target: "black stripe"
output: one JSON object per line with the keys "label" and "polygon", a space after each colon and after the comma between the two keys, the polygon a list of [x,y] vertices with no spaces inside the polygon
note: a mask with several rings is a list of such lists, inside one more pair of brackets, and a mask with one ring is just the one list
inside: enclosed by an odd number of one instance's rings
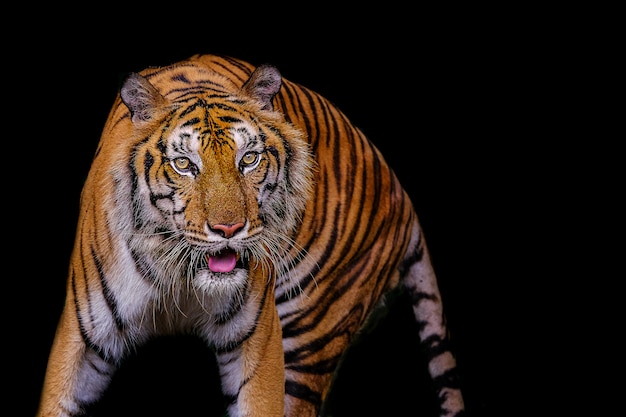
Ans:
{"label": "black stripe", "polygon": [[421,341],[421,344],[427,357],[427,361],[429,361],[443,353],[451,351],[449,342],[447,339],[443,339],[438,335],[432,335]]}
{"label": "black stripe", "polygon": [[236,341],[230,341],[227,345],[223,347],[215,346],[215,352],[218,354],[222,354],[229,353],[238,348],[241,344],[247,340],[256,332],[258,323],[259,323],[259,318],[267,301],[267,296],[268,293],[267,289],[263,292],[263,296],[261,302],[258,308],[256,316],[254,321],[255,325],[251,328],[249,332],[245,334],[242,338]]}
{"label": "black stripe", "polygon": [[445,388],[460,389],[461,385],[460,377],[458,372],[458,368],[455,367],[448,370],[442,374],[432,379],[435,387],[438,393]]}
{"label": "black stripe", "polygon": [[321,394],[318,392],[312,390],[307,386],[296,382],[291,380],[287,380],[285,384],[285,394],[308,402],[316,406],[321,403]]}
{"label": "black stripe", "polygon": [[[405,277],[409,269],[414,265],[418,263],[423,259],[424,253],[423,240],[421,231],[418,236],[418,242],[416,250],[411,253],[410,257],[409,257],[402,261],[398,269],[400,273],[401,277]],[[413,222],[413,216],[411,216],[410,224],[414,223]],[[411,233],[411,229],[407,228],[407,233]]]}
{"label": "black stripe", "polygon": [[[92,259],[96,267],[98,274],[104,299],[114,320],[117,330],[122,333],[125,331],[126,327],[118,313],[117,304],[113,293],[108,286],[106,276],[103,270],[102,263],[98,257],[95,249],[91,246],[90,248]],[[91,320],[95,321],[95,318]]]}

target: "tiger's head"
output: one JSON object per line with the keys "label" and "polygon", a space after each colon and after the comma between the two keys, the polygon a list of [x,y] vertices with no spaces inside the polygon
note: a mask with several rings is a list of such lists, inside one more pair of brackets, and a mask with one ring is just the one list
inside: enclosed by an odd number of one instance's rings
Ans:
{"label": "tiger's head", "polygon": [[237,87],[229,80],[206,69],[181,67],[169,68],[167,77],[158,72],[130,75],[122,85],[119,96],[126,108],[120,122],[127,125],[126,132],[135,138],[128,163],[133,178],[125,190],[132,200],[131,212],[134,232],[129,244],[134,258],[145,274],[159,285],[172,288],[177,277],[186,278],[206,293],[240,292],[252,267],[278,272],[287,268],[287,254],[294,243],[294,235],[306,204],[312,193],[314,164],[304,133],[284,119],[284,115],[273,108],[272,100],[282,86],[281,74],[272,66],[259,66],[241,88]]}

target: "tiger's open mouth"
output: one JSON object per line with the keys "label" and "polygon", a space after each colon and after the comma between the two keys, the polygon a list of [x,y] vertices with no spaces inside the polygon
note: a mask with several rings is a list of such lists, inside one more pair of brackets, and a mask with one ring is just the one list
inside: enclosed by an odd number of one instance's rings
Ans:
{"label": "tiger's open mouth", "polygon": [[214,254],[207,254],[206,257],[207,266],[210,271],[216,273],[228,273],[237,268],[247,268],[247,264],[237,252],[231,249],[226,249]]}

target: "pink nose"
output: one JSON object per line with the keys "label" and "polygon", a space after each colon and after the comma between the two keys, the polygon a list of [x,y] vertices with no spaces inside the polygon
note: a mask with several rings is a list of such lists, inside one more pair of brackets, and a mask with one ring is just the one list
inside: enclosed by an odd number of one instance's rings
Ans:
{"label": "pink nose", "polygon": [[243,228],[244,224],[244,223],[240,222],[239,223],[233,224],[217,224],[212,226],[211,229],[221,231],[222,235],[227,238],[229,238],[233,236],[236,232]]}

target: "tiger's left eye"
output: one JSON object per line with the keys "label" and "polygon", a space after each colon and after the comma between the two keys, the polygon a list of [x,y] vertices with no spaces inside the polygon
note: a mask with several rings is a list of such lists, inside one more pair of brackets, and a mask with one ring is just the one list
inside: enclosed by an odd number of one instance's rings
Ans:
{"label": "tiger's left eye", "polygon": [[258,161],[260,157],[258,153],[254,152],[246,152],[241,159],[241,163],[245,166],[249,166],[253,165]]}

